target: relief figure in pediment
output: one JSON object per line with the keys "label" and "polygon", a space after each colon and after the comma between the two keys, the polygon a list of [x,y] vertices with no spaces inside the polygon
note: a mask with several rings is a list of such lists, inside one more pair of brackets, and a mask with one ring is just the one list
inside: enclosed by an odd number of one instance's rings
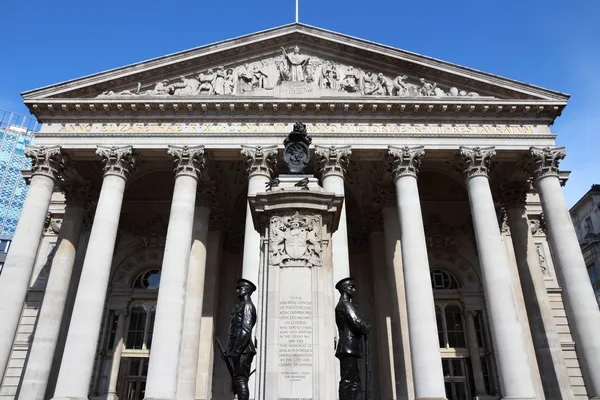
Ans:
{"label": "relief figure in pediment", "polygon": [[200,84],[198,91],[199,95],[212,95],[214,92],[214,88],[213,83],[216,79],[217,75],[213,71],[212,69],[208,69],[206,73],[200,73],[198,76],[198,80]]}
{"label": "relief figure in pediment", "polygon": [[247,63],[240,67],[237,74],[238,78],[237,89],[238,93],[242,93],[251,91],[253,87],[253,81],[254,77],[252,71]]}
{"label": "relief figure in pediment", "polygon": [[359,71],[355,69],[351,66],[348,66],[344,77],[340,83],[340,90],[355,93],[353,92],[358,92],[361,90],[360,83],[359,75]]}
{"label": "relief figure in pediment", "polygon": [[284,47],[281,47],[282,53],[285,61],[287,61],[289,73],[289,81],[294,82],[306,82],[306,76],[305,69],[307,66],[309,61],[309,57],[300,54],[300,50],[298,46],[295,46],[291,54],[287,53]]}
{"label": "relief figure in pediment", "polygon": [[213,86],[214,94],[217,95],[224,95],[225,93],[226,72],[223,66],[219,66],[215,74],[215,78],[213,82]]}
{"label": "relief figure in pediment", "polygon": [[175,90],[174,91],[174,95],[179,96],[191,96],[198,95],[199,91],[200,83],[197,79],[191,78],[186,78],[185,76],[181,76],[181,82],[172,84],[172,86]]}
{"label": "relief figure in pediment", "polygon": [[260,80],[259,88],[269,90],[273,89],[276,85],[278,81],[279,77],[279,73],[274,63],[270,62],[266,60],[261,60],[261,66],[257,68]]}
{"label": "relief figure in pediment", "polygon": [[235,92],[235,83],[236,81],[234,75],[234,71],[232,68],[228,68],[225,75],[224,88],[224,94],[227,95],[233,95]]}
{"label": "relief figure in pediment", "polygon": [[338,90],[338,76],[337,71],[335,67],[332,63],[328,62],[321,67],[321,72],[318,84],[321,89],[325,89]]}
{"label": "relief figure in pediment", "polygon": [[391,96],[393,88],[391,83],[389,79],[386,78],[383,74],[384,73],[379,73],[377,78],[379,83],[382,88],[383,92],[383,95]]}
{"label": "relief figure in pediment", "polygon": [[408,84],[404,81],[407,79],[407,75],[402,75],[396,77],[393,82],[393,86],[395,91],[394,94],[399,97],[405,97],[409,96],[409,92],[410,93]]}
{"label": "relief figure in pediment", "polygon": [[379,77],[374,75],[370,70],[362,77],[363,85],[362,83],[363,89],[363,95],[385,95],[385,90],[380,82]]}
{"label": "relief figure in pediment", "polygon": [[437,84],[428,82],[423,78],[419,79],[419,81],[421,83],[421,87],[419,89],[419,95],[424,96],[436,96],[436,92],[435,91]]}

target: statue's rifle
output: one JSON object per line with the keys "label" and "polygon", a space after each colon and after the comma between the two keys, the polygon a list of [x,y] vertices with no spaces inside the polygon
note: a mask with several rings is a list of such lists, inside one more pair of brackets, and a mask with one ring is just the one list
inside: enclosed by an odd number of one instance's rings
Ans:
{"label": "statue's rifle", "polygon": [[369,360],[370,356],[369,351],[369,346],[368,337],[367,335],[364,336],[364,340],[365,372],[366,377],[365,382],[365,400],[369,400],[371,397],[371,372]]}
{"label": "statue's rifle", "polygon": [[237,395],[237,392],[234,379],[234,372],[233,365],[230,358],[227,356],[220,341],[218,337],[214,336],[217,343],[218,347],[220,351],[221,357],[225,363],[228,371],[231,377],[231,389],[234,395]]}

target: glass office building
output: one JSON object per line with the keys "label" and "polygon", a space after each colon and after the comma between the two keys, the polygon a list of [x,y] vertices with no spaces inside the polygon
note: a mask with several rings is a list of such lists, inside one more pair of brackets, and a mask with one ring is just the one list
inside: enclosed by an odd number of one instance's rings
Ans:
{"label": "glass office building", "polygon": [[34,133],[38,130],[40,125],[35,118],[16,114],[8,111],[0,110],[0,272],[20,215],[27,192],[27,185],[21,174],[21,170],[30,168],[31,162],[24,154],[25,147],[32,142]]}

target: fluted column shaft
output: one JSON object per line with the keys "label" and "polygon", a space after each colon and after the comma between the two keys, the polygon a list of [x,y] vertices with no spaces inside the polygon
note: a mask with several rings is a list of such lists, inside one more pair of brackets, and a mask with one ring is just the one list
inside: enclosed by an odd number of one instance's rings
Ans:
{"label": "fluted column shaft", "polygon": [[[241,153],[247,158],[248,186],[248,196],[266,190],[265,184],[271,179],[272,172],[276,165],[277,159],[277,146],[242,146]],[[256,284],[259,280],[260,240],[260,233],[255,230],[249,204],[247,201],[246,208],[246,216],[244,240],[242,271],[242,278],[250,281]]]}
{"label": "fluted column shaft", "polygon": [[[194,400],[195,396],[198,366],[201,328],[207,258],[208,234],[210,209],[206,201],[202,204],[196,207],[194,215],[193,240],[190,255],[188,279],[185,308],[185,317],[183,331],[183,344],[179,372],[177,396],[177,400]],[[201,191],[200,196],[203,201],[205,191]]]}
{"label": "fluted column shaft", "polygon": [[[351,146],[348,145],[344,146],[315,146],[315,155],[318,157],[323,189],[327,192],[343,195],[345,195],[344,182],[344,177],[351,151]],[[350,276],[350,271],[348,245],[348,234],[346,216],[346,203],[344,200],[341,211],[338,228],[332,235],[333,282],[335,283]]]}
{"label": "fluted column shaft", "polygon": [[417,180],[417,174],[424,151],[423,146],[398,148],[389,146],[389,166],[394,176],[397,195],[397,201],[401,231],[401,245],[408,319],[408,323],[413,380],[416,399],[445,399],[445,390],[440,353],[434,303],[425,237]]}
{"label": "fluted column shaft", "polygon": [[113,147],[99,146],[96,153],[102,158],[104,176],[88,244],[78,288],[54,396],[54,400],[82,400],[87,399],[97,347],[115,245],[126,180],[135,167],[136,162],[131,146]]}
{"label": "fluted column shaft", "polygon": [[35,400],[43,400],[46,390],[58,339],[77,249],[85,212],[85,199],[89,185],[74,183],[65,185],[65,195],[67,199],[67,205],[56,245],[57,249],[53,258],[41,308],[39,314],[26,368],[23,379],[19,396],[20,399]]}
{"label": "fluted column shaft", "polygon": [[174,159],[176,178],[165,246],[158,297],[145,397],[146,399],[175,400],[177,396],[177,389],[179,366],[181,356],[187,281],[191,247],[198,179],[203,174],[205,167],[204,147],[170,146],[168,152]]}
{"label": "fluted column shaft", "polygon": [[495,153],[494,148],[470,148],[462,147],[460,151],[467,187],[484,288],[490,318],[490,322],[503,398],[535,399],[535,389],[528,362],[524,333],[519,320],[516,297],[507,254],[502,240],[488,178],[489,166]]}
{"label": "fluted column shaft", "polygon": [[13,343],[19,323],[23,305],[25,301],[34,265],[37,250],[44,225],[55,183],[67,161],[59,146],[47,147],[36,147],[32,146],[27,148],[25,152],[26,156],[32,159],[32,170],[33,174],[24,204],[0,278],[0,382],[1,384],[10,356]]}
{"label": "fluted column shaft", "polygon": [[559,169],[559,161],[566,156],[564,148],[541,148],[531,147],[530,152],[530,164],[535,183],[540,195],[542,207],[546,221],[548,234],[557,266],[559,281],[564,291],[564,300],[570,325],[575,341],[578,358],[583,370],[585,383],[588,395],[591,399],[600,399],[600,314],[573,224],[562,191],[558,175]]}

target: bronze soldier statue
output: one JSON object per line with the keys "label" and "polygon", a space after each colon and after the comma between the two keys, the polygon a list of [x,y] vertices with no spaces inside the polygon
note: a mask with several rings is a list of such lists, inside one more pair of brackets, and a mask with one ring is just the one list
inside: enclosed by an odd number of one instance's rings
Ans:
{"label": "bronze soldier statue", "polygon": [[234,389],[238,400],[249,400],[249,395],[248,381],[251,373],[251,365],[256,352],[255,344],[252,338],[252,331],[257,319],[255,307],[250,298],[251,294],[256,290],[256,286],[250,281],[243,279],[239,279],[236,288],[236,294],[240,302],[235,306],[230,314],[228,336],[229,341],[227,351],[222,355],[230,364]]}
{"label": "bronze soldier statue", "polygon": [[370,329],[370,325],[361,318],[353,301],[355,290],[355,281],[351,278],[346,278],[339,281],[335,286],[341,295],[338,303],[335,309],[335,315],[339,338],[336,350],[336,356],[340,361],[340,369],[339,400],[357,400],[361,383],[359,361],[363,356],[363,350],[362,341],[364,336],[365,340]]}

